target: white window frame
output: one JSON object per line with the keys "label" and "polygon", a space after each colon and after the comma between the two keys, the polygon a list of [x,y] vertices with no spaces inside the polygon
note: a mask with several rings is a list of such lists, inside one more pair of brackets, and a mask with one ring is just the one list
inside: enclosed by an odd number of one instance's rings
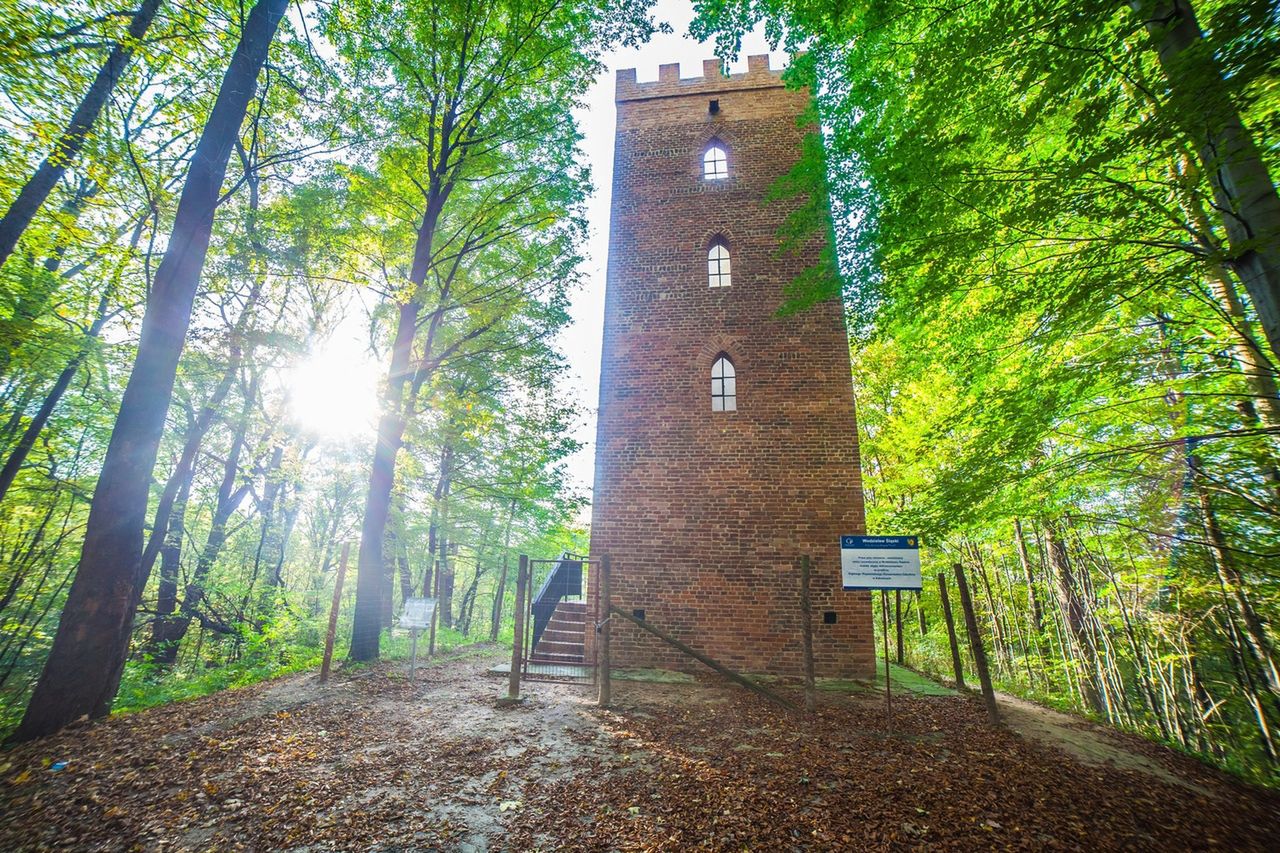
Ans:
{"label": "white window frame", "polygon": [[715,240],[708,249],[708,286],[712,288],[726,288],[731,286],[731,256],[727,245],[722,240]]}
{"label": "white window frame", "polygon": [[736,400],[736,370],[731,360],[725,355],[719,355],[713,364],[711,374],[711,400],[713,412],[737,411]]}
{"label": "white window frame", "polygon": [[703,154],[703,176],[705,180],[713,181],[724,180],[729,178],[727,153],[726,149],[718,143],[711,145]]}

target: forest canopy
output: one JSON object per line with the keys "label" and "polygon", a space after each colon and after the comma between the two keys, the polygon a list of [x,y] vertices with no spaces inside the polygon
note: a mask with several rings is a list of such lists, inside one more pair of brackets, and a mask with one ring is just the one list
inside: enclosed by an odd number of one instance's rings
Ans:
{"label": "forest canopy", "polygon": [[300,3],[142,0],[135,9],[91,0],[0,2],[0,203],[0,465],[0,727],[17,740],[40,736],[79,718],[180,697],[316,664],[336,575],[351,563],[340,635],[354,661],[375,659],[400,600],[418,595],[439,596],[441,645],[510,632],[513,554],[551,555],[582,544],[578,518],[583,500],[566,476],[576,410],[557,343],[579,275],[589,182],[573,116],[609,48],[643,42],[657,27],[642,2],[553,0]]}
{"label": "forest canopy", "polygon": [[700,0],[695,35],[716,38],[722,55],[733,56],[744,33],[763,23],[774,42],[805,53],[790,71],[793,84],[813,86],[822,135],[780,192],[809,195],[811,215],[795,218],[793,240],[829,230],[820,200],[830,197],[836,253],[793,285],[793,308],[843,292],[853,337],[854,375],[870,531],[921,534],[931,554],[914,654],[916,664],[950,672],[935,575],[959,563],[979,597],[999,679],[1011,689],[1068,705],[1274,780],[1280,688],[1275,657],[1280,529],[1280,334],[1280,205],[1276,190],[1280,24],[1273,4],[1261,2],[982,2],[937,6],[892,2],[813,3],[784,0]]}

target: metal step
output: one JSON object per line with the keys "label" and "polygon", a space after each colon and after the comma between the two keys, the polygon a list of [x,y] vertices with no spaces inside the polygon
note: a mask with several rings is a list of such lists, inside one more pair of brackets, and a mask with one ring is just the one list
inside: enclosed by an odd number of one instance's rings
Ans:
{"label": "metal step", "polygon": [[580,664],[584,663],[584,655],[580,654],[569,654],[543,653],[536,651],[529,659],[530,663]]}
{"label": "metal step", "polygon": [[585,641],[585,630],[562,630],[548,627],[543,633],[539,642],[569,642],[581,644]]}
{"label": "metal step", "polygon": [[580,640],[576,642],[565,642],[547,641],[545,636],[538,644],[534,652],[535,655],[551,654],[564,654],[582,656],[585,650],[584,643]]}
{"label": "metal step", "polygon": [[530,657],[530,661],[539,661],[549,664],[583,664],[585,659],[586,618],[587,614],[586,601],[560,601],[547,623]]}

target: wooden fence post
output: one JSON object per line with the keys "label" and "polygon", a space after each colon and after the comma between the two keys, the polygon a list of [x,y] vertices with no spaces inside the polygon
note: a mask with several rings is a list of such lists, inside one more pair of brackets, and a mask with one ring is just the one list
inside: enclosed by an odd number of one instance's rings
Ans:
{"label": "wooden fence post", "polygon": [[529,580],[529,557],[523,554],[519,556],[515,609],[515,618],[512,659],[509,680],[507,701],[517,701],[520,697],[520,676],[522,664],[524,637],[525,602]]}
{"label": "wooden fence post", "polygon": [[598,703],[600,707],[608,707],[611,702],[611,571],[609,554],[601,556],[600,569],[600,604],[596,617],[598,621],[600,664],[598,691]]}
{"label": "wooden fence post", "polygon": [[956,577],[967,629],[984,699],[991,722],[998,725],[1000,721],[999,714],[989,673],[983,641],[979,632],[975,613],[962,566],[957,562],[953,567]]}
{"label": "wooden fence post", "polygon": [[902,595],[901,590],[895,590],[895,611],[896,633],[896,661],[899,666],[904,664],[903,623],[902,616]]}
{"label": "wooden fence post", "polygon": [[336,575],[334,591],[321,670],[319,679],[321,683],[327,682],[330,671],[341,600],[342,589],[350,551],[351,543],[346,541],[343,546],[338,570]]}
{"label": "wooden fence post", "polygon": [[944,618],[946,624],[953,666],[955,682],[958,689],[966,689],[953,616],[950,604],[945,574],[941,572],[937,575]]}
{"label": "wooden fence post", "polygon": [[811,713],[816,710],[816,698],[813,647],[812,622],[812,613],[810,593],[811,565],[808,554],[801,556],[800,567],[802,629],[804,676],[805,710]]}
{"label": "wooden fence post", "polygon": [[891,667],[889,655],[889,629],[888,612],[889,608],[887,590],[881,589],[881,606],[883,647],[884,655],[885,677],[886,717],[888,734],[892,737],[891,673]]}

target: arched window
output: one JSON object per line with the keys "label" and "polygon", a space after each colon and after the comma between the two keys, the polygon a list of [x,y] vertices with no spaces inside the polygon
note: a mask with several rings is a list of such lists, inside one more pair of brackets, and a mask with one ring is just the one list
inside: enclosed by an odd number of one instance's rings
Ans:
{"label": "arched window", "polygon": [[727,356],[722,355],[713,363],[711,385],[712,390],[711,399],[713,412],[728,411],[736,411],[736,373],[732,363]]}
{"label": "arched window", "polygon": [[703,157],[704,179],[709,180],[721,180],[728,178],[727,157],[725,149],[718,144],[712,144],[705,152]]}
{"label": "arched window", "polygon": [[716,240],[710,247],[708,253],[708,282],[710,287],[714,288],[729,287],[731,283],[730,254],[727,246],[720,240]]}

